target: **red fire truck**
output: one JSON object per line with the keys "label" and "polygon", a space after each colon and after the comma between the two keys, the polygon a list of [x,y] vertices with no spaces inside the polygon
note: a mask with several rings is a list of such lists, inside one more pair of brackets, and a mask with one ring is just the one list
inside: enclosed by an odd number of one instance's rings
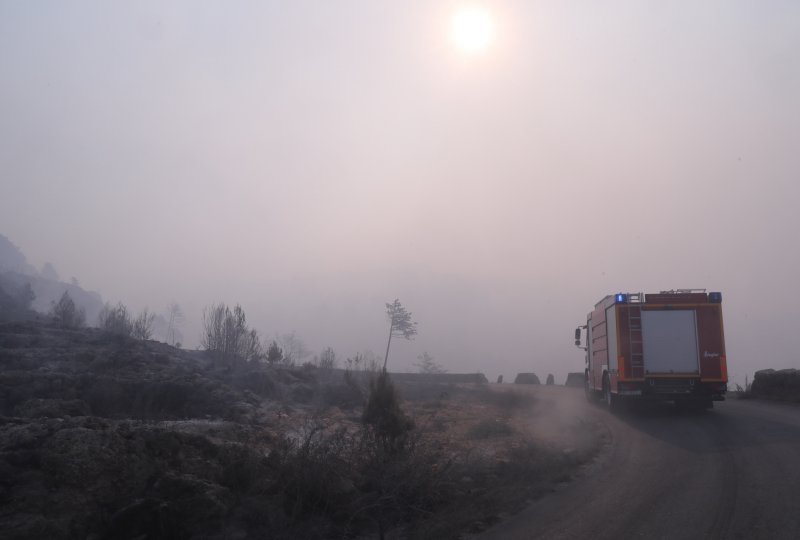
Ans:
{"label": "red fire truck", "polygon": [[[575,344],[586,351],[585,389],[588,399],[604,399],[609,408],[615,408],[621,401],[650,400],[674,401],[679,406],[712,408],[714,401],[723,401],[727,387],[727,370],[721,306],[721,293],[695,289],[677,289],[654,294],[634,293],[620,293],[607,296],[598,302],[587,318],[587,324],[575,330]],[[581,341],[585,329],[585,346]]]}

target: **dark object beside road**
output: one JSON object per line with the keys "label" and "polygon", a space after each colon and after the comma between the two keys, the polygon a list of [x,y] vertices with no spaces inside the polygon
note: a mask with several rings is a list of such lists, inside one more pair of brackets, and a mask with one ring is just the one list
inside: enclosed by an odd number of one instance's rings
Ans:
{"label": "dark object beside road", "polygon": [[755,372],[754,378],[751,389],[752,394],[757,397],[790,401],[796,401],[800,402],[800,370],[794,369],[786,369],[780,370],[766,369]]}
{"label": "dark object beside road", "polygon": [[565,386],[570,387],[583,388],[585,380],[585,374],[581,372],[574,372],[568,374],[565,384]]}
{"label": "dark object beside road", "polygon": [[540,381],[538,377],[535,373],[518,373],[515,379],[514,384],[530,384],[539,385]]}

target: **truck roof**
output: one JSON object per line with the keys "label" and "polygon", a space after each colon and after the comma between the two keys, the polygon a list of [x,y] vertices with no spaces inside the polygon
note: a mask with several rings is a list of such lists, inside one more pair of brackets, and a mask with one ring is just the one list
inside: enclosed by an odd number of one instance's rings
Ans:
{"label": "truck roof", "polygon": [[656,304],[661,305],[688,304],[721,303],[721,293],[717,292],[706,292],[706,289],[675,289],[673,290],[661,291],[657,293],[645,293],[641,292],[635,293],[618,293],[611,295],[605,297],[595,304],[595,308],[599,308],[602,304],[608,306],[615,303],[636,304]]}

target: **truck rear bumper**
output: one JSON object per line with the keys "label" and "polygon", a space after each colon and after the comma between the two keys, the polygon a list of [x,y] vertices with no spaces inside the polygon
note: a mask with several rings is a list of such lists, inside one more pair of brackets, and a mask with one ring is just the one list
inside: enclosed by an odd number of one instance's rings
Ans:
{"label": "truck rear bumper", "polygon": [[689,378],[654,378],[641,381],[619,381],[617,395],[633,399],[663,401],[724,401],[727,388],[727,384],[719,382],[710,382]]}

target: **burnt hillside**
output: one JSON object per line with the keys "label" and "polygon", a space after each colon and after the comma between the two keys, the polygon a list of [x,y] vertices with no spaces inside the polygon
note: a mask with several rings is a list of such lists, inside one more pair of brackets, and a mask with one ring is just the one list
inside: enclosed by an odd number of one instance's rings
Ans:
{"label": "burnt hillside", "polygon": [[[391,530],[393,537],[454,538],[463,530],[479,530],[498,519],[498,515],[546,492],[593,456],[602,440],[590,423],[559,420],[558,394],[548,395],[541,405],[529,391],[492,391],[481,377],[470,375],[467,383],[453,383],[464,376],[397,376],[403,410],[396,410],[409,432],[390,439],[361,419],[367,397],[373,390],[374,372],[269,366],[256,362],[223,362],[202,351],[183,351],[161,343],[105,334],[96,329],[67,330],[38,322],[0,323],[0,528],[3,538],[261,538],[288,539],[358,538]],[[568,448],[531,436],[532,418],[538,418],[543,435],[556,433]]]}
{"label": "burnt hillside", "polygon": [[319,406],[310,400],[318,393],[319,377],[304,369],[272,369],[262,365],[220,364],[204,353],[182,351],[163,344],[104,335],[96,329],[66,330],[34,322],[0,324],[0,507],[0,529],[7,538],[64,538],[96,536],[108,538],[163,537],[239,537],[287,530],[285,513],[276,510],[266,522],[262,512],[271,505],[280,508],[283,492],[275,486],[282,472],[269,448],[286,447],[284,419],[294,408]]}

